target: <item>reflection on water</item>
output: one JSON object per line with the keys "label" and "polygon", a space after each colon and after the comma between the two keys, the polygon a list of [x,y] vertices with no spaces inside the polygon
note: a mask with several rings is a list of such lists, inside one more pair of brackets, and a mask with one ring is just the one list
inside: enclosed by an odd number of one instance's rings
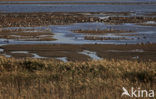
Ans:
{"label": "reflection on water", "polygon": [[86,50],[83,51],[79,53],[82,54],[86,55],[90,57],[94,60],[100,60],[101,58],[97,56],[96,52],[93,52]]}
{"label": "reflection on water", "polygon": [[1,1],[0,3],[3,3],[1,4],[6,3],[101,3],[114,2],[118,2],[122,3],[129,2],[155,2],[155,0],[104,0],[102,1]]}
{"label": "reflection on water", "polygon": [[[93,23],[78,23],[67,25],[51,25],[44,27],[7,27],[3,29],[50,29],[54,34],[55,41],[26,41],[11,39],[0,39],[0,45],[5,44],[128,44],[149,43],[156,43],[156,30],[155,26],[149,26],[139,25],[131,23],[119,24],[112,25],[104,23],[95,22]],[[142,15],[153,12],[156,12],[156,8],[155,3],[151,4],[114,4],[102,4],[98,5],[93,3],[114,3],[116,2],[125,3],[150,2],[156,2],[155,0],[123,0],[117,0],[113,1],[113,0],[109,1],[108,0],[104,1],[29,1],[5,2],[0,2],[0,11],[3,12],[80,12],[86,12],[88,13],[83,13],[87,15],[98,17],[102,19],[106,19],[110,17],[115,15],[117,17],[121,15],[125,17]],[[115,38],[121,38],[123,37],[127,39],[121,39],[117,40],[113,39],[105,40],[87,40],[86,41],[85,36],[89,36],[86,34],[79,33],[75,33],[71,30],[76,30],[80,29],[85,30],[90,30],[90,29],[94,30],[98,29],[100,30],[109,29],[107,28],[112,28],[116,30],[131,30],[135,32],[131,33],[115,33],[108,33],[100,35],[89,35],[90,36],[98,37]],[[130,14],[123,15],[120,13],[119,15],[110,13],[104,14],[107,12],[127,12]],[[154,21],[149,21],[151,20],[148,21],[143,24],[155,24],[156,22]],[[61,5],[55,3],[76,3],[74,4],[65,4]],[[32,4],[14,4],[16,3],[34,3]],[[95,13],[93,14],[87,12],[100,12],[101,13]],[[81,3],[87,3],[87,2],[91,4],[78,4]],[[34,4],[36,3],[42,3],[40,4]],[[10,3],[15,3],[13,4],[9,4]],[[8,4],[4,4],[4,3],[8,3]],[[38,32],[40,31],[36,31],[34,32]],[[14,36],[16,35],[12,35],[10,36]],[[50,3],[48,4],[45,3]]]}
{"label": "reflection on water", "polygon": [[[156,7],[155,5],[156,1],[154,0],[132,0],[134,1],[126,0],[127,1],[123,0],[111,1],[110,0],[108,1],[73,1],[35,1],[26,1],[8,2],[9,1],[4,2],[0,2],[0,11],[3,12],[136,12],[134,13],[138,14],[146,12],[155,12]],[[142,4],[138,6],[137,2],[153,2],[150,4]],[[8,4],[10,3],[32,3],[30,4]],[[120,4],[101,4],[104,3],[119,3],[120,1]],[[66,3],[62,5],[56,3]],[[82,3],[90,3],[86,5]],[[137,3],[135,4],[127,4],[129,3]],[[73,4],[66,4],[68,3],[75,3]],[[99,5],[98,5],[94,3],[99,3]],[[4,3],[9,3],[7,4],[2,4]],[[36,3],[41,3],[39,4],[34,4]],[[128,3],[126,4],[121,4],[123,3]],[[78,4],[81,3],[83,4]]]}
{"label": "reflection on water", "polygon": [[12,57],[10,56],[12,55],[2,54],[4,56],[8,58]]}
{"label": "reflection on water", "polygon": [[57,59],[64,62],[68,62],[67,57],[57,57],[59,58],[55,58]]}
{"label": "reflection on water", "polygon": [[[32,54],[34,56],[31,58],[47,58],[45,57],[39,56],[38,54],[34,53],[30,53],[27,51],[11,51],[11,53],[16,54]],[[1,55],[4,55],[5,57],[9,57],[7,58],[11,57],[11,55],[3,54]],[[0,48],[0,53],[2,51],[3,52],[5,50],[1,49]]]}
{"label": "reflection on water", "polygon": [[39,56],[38,54],[34,53],[32,53],[34,59],[35,58],[40,58],[38,59],[43,58],[47,58],[45,57]]}
{"label": "reflection on water", "polygon": [[131,58],[133,59],[139,59],[139,56],[135,56],[133,57]]}
{"label": "reflection on water", "polygon": [[3,52],[4,50],[5,49],[0,49],[0,52]]}
{"label": "reflection on water", "polygon": [[145,24],[156,24],[156,22],[154,21],[149,21],[145,22]]}
{"label": "reflection on water", "polygon": [[[37,29],[41,28],[46,29],[46,28],[50,29],[51,32],[55,34],[54,35],[53,37],[58,40],[52,41],[24,41],[14,40],[0,39],[1,44],[129,44],[148,43],[156,43],[156,28],[151,26],[141,26],[133,24],[128,25],[123,24],[119,25],[107,25],[103,23],[74,23],[76,24],[66,25],[53,25],[45,27],[21,27],[21,29]],[[107,33],[99,35],[95,34],[95,35],[90,34],[90,35],[78,33],[75,33],[71,30],[76,30],[80,29],[85,30],[96,30],[97,28],[101,30],[103,30],[109,28],[111,28],[110,27],[114,29],[121,30],[131,30],[135,32],[129,33]],[[115,40],[109,39],[111,40],[85,40],[84,37],[87,36],[103,37],[112,38],[126,38],[125,40],[123,39]],[[20,29],[20,27],[15,27],[13,28],[3,28],[6,29]]]}
{"label": "reflection on water", "polygon": [[17,53],[20,54],[18,53],[23,54],[28,54],[30,52],[26,51],[11,51],[11,53]]}

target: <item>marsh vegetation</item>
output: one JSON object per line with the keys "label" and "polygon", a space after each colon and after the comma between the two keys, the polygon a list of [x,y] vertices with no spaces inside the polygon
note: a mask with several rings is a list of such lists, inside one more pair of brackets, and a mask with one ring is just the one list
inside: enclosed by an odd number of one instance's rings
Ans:
{"label": "marsh vegetation", "polygon": [[[0,93],[0,98],[18,98],[22,99],[27,98],[31,98],[38,99],[36,98],[49,99],[53,98],[58,99],[63,98],[68,99],[66,98],[79,99],[101,99],[112,98],[121,99],[122,88],[123,86],[129,89],[133,86],[134,87],[139,87],[143,89],[154,89],[156,88],[155,84],[156,78],[155,79],[156,71],[155,62],[143,62],[123,60],[102,60],[98,61],[78,62],[69,62],[65,63],[50,59],[49,60],[39,59],[29,59],[31,58],[23,59],[19,59],[0,57],[0,88],[1,86]],[[122,97],[124,99],[128,99],[128,97]]]}

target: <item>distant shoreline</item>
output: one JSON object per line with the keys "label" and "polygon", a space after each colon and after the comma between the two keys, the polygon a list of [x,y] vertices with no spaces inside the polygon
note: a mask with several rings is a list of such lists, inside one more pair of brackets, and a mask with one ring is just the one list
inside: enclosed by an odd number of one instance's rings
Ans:
{"label": "distant shoreline", "polygon": [[[95,0],[0,0],[1,1],[97,1]],[[100,1],[120,1],[118,0],[97,0]]]}
{"label": "distant shoreline", "polygon": [[[136,0],[0,0],[0,1],[136,1]],[[152,1],[152,0],[149,0],[149,1]],[[139,1],[139,0],[138,0]],[[153,0],[154,1],[154,0]]]}
{"label": "distant shoreline", "polygon": [[156,4],[156,2],[152,1],[145,1],[139,2],[141,1],[135,1],[121,0],[97,0],[99,1],[91,0],[82,0],[84,1],[80,0],[45,0],[47,1],[39,0],[31,0],[33,1],[27,0],[11,0],[3,1],[5,0],[0,0],[0,4],[112,4],[110,5],[119,4],[125,5],[129,4],[127,5],[139,4],[137,5],[144,4]]}

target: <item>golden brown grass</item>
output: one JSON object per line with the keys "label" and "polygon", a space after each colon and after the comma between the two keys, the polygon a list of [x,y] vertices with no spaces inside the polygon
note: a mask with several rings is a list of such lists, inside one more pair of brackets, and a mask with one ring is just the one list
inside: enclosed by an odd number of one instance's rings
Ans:
{"label": "golden brown grass", "polygon": [[[65,63],[56,61],[51,59],[45,60],[33,59],[27,58],[29,59],[20,59],[8,58],[0,57],[0,98],[5,99],[5,98],[10,99],[121,99],[122,87],[129,89],[132,87],[136,88],[140,87],[142,89],[156,89],[155,83],[156,79],[156,62],[145,62],[141,61],[141,62],[136,61],[120,60],[116,61],[112,59],[112,60],[91,61],[87,62],[69,62]],[[127,97],[122,97],[122,99],[130,99]]]}
{"label": "golden brown grass", "polygon": [[[123,12],[119,13],[103,13],[106,14],[111,17],[105,19],[101,19],[97,17],[90,15],[90,16],[85,14],[87,13],[71,12],[66,12],[68,13],[62,12],[45,13],[39,12],[40,13],[33,12],[35,13],[0,13],[0,27],[29,27],[40,26],[57,25],[64,25],[76,23],[93,22],[98,22],[108,24],[115,24],[130,23],[141,24],[148,21],[156,21],[156,17],[155,16],[151,17],[148,14],[145,18],[145,16],[135,17],[137,16],[128,17],[122,16],[118,17],[118,15],[121,15],[130,14],[128,13]],[[133,32],[131,31],[124,31],[118,30],[115,30],[111,31],[106,31],[103,33],[108,32],[108,33],[115,32],[119,33],[124,32]],[[96,14],[96,13],[89,13],[92,14]],[[112,15],[114,16],[111,16]]]}
{"label": "golden brown grass", "polygon": [[91,17],[92,20],[90,20],[90,17],[86,15],[75,12],[54,12],[50,13],[42,12],[34,12],[32,13],[0,13],[0,27],[33,27],[40,26],[57,25],[64,25],[76,23],[87,22],[94,22],[92,21],[96,22],[98,19],[97,17]]}

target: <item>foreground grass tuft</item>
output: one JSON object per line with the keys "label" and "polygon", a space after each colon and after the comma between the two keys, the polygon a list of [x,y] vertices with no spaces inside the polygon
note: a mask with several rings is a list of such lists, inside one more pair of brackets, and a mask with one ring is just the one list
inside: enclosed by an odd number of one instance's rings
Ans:
{"label": "foreground grass tuft", "polygon": [[[156,79],[156,62],[152,61],[147,62],[143,62],[123,60],[102,60],[98,61],[80,62],[69,62],[65,63],[54,60],[49,60],[33,59],[29,58],[27,59],[20,59],[8,58],[0,57],[0,98],[4,98],[27,99],[31,98],[32,99],[120,99],[122,91],[122,87],[129,89],[132,87],[136,88],[140,87],[142,89],[156,89],[155,83]],[[128,97],[122,97],[124,99],[128,99]]]}

